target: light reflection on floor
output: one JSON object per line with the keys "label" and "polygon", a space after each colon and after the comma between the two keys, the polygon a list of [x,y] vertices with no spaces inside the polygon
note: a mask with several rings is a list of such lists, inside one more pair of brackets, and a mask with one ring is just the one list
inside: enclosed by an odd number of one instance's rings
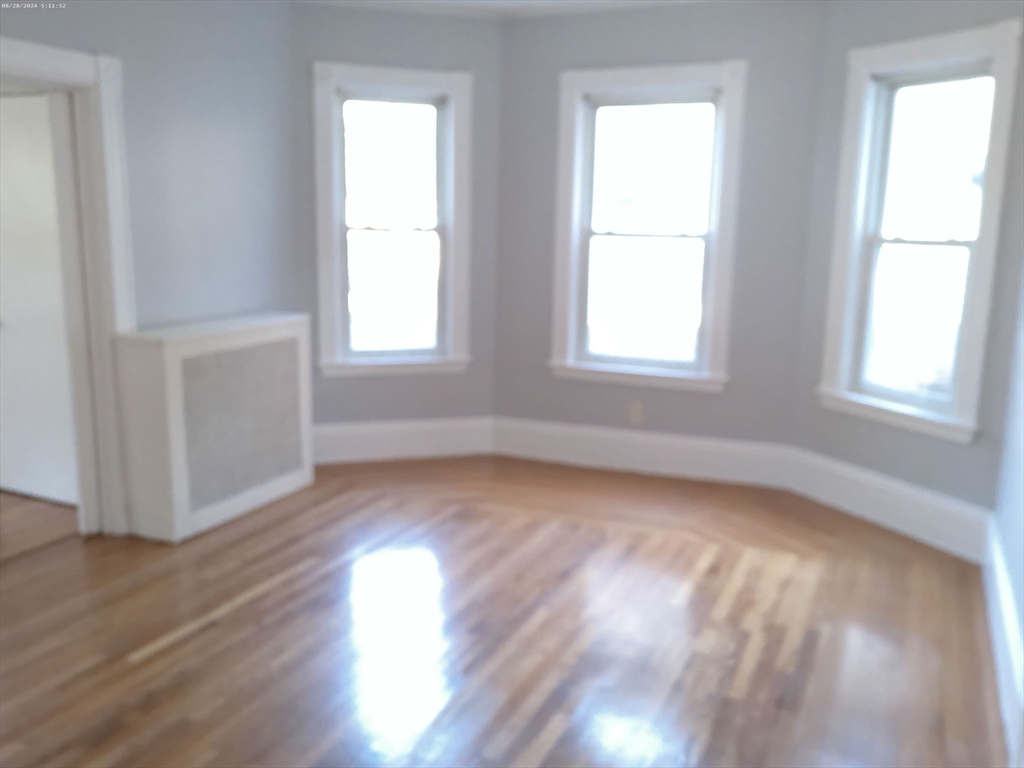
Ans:
{"label": "light reflection on floor", "polygon": [[590,721],[590,732],[595,742],[605,754],[599,756],[604,758],[601,762],[611,761],[615,764],[635,766],[648,765],[667,752],[669,746],[657,728],[647,719],[604,712],[597,714]]}
{"label": "light reflection on floor", "polygon": [[350,597],[355,655],[354,681],[357,717],[368,737],[371,748],[383,759],[390,761],[405,756],[450,698],[451,690],[444,665],[448,644],[443,631],[444,614],[441,602],[442,579],[436,556],[424,547],[380,549],[360,558],[353,565]]}

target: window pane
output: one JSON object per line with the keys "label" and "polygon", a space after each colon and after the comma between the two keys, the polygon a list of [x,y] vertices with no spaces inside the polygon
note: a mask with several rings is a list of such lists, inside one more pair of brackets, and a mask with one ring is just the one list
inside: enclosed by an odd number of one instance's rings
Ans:
{"label": "window pane", "polygon": [[707,232],[714,142],[715,106],[711,103],[602,106],[596,110],[592,218],[592,229],[596,232],[667,235],[702,235]]}
{"label": "window pane", "polygon": [[350,317],[350,348],[355,351],[382,351],[431,349],[437,346],[438,289],[440,258],[440,242],[436,232],[392,232],[349,230],[347,234],[347,253],[349,289],[348,302]]}
{"label": "window pane", "polygon": [[891,140],[881,233],[885,239],[974,241],[978,235],[981,209],[983,176],[987,154],[994,93],[994,78],[988,76],[969,79],[903,87],[896,91],[893,107]]}
{"label": "window pane", "polygon": [[912,394],[925,394],[950,387],[963,303],[970,249],[963,246],[941,246],[898,244],[883,244],[880,248],[872,284],[865,350],[864,379],[866,383]]}
{"label": "window pane", "polygon": [[595,355],[687,362],[695,360],[698,334],[701,322],[704,243],[702,239],[681,238],[596,236],[590,240],[587,307],[588,351]]}
{"label": "window pane", "polygon": [[431,229],[437,226],[437,108],[428,104],[347,100],[343,103],[345,200],[345,224],[351,228],[397,229]]}

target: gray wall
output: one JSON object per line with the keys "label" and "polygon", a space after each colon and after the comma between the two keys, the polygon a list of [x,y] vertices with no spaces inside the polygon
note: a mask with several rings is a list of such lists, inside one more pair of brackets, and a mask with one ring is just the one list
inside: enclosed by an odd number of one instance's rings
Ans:
{"label": "gray wall", "polygon": [[301,297],[296,307],[313,311],[316,305],[315,265],[316,261],[312,108],[312,66],[314,61],[333,61],[375,65],[470,71],[474,76],[473,110],[471,284],[471,365],[466,375],[385,376],[369,378],[327,379],[314,373],[314,412],[316,421],[323,422],[483,415],[491,412],[494,351],[494,301],[497,260],[497,190],[499,125],[499,27],[496,22],[443,16],[355,11],[322,4],[294,4],[291,15],[292,59],[290,77],[295,128],[292,158],[296,172],[293,200],[296,225],[294,263],[300,277]]}
{"label": "gray wall", "polygon": [[[65,11],[2,10],[0,20],[5,35],[118,56],[124,62],[126,130],[139,314],[143,326],[266,309],[316,310],[310,66],[318,60],[473,71],[475,78],[473,167],[472,364],[468,374],[326,380],[315,371],[314,419],[323,422],[497,414],[625,427],[631,402],[644,403],[644,430],[788,442],[988,506],[995,502],[1024,234],[1024,145],[1020,95],[1016,106],[994,311],[982,400],[980,438],[966,447],[823,410],[813,393],[819,374],[847,52],[851,47],[970,27],[1021,14],[1021,4],[994,0],[812,2],[714,2],[616,12],[499,22],[443,16],[357,11],[316,3],[150,2],[71,2]],[[554,379],[549,369],[558,72],[570,68],[687,63],[737,57],[749,60],[729,368],[732,380],[723,394],[711,395]]]}
{"label": "gray wall", "polygon": [[3,35],[119,57],[123,62],[126,135],[139,323],[148,326],[271,309],[306,310],[316,319],[316,269],[311,107],[311,65],[316,60],[460,70],[474,72],[471,365],[467,375],[392,376],[356,379],[325,379],[314,371],[314,415],[317,422],[478,415],[491,411],[492,391],[497,212],[499,30],[496,22],[449,17],[351,11],[320,4],[203,1],[72,2],[63,10],[4,9],[0,14]]}
{"label": "gray wall", "polygon": [[1024,4],[995,1],[904,2],[863,0],[828,4],[822,59],[817,66],[821,75],[812,196],[808,212],[809,228],[802,298],[799,375],[795,390],[800,443],[817,451],[990,507],[994,502],[1002,440],[1008,371],[1011,357],[1023,243],[1021,210],[1024,206],[1024,130],[1021,93],[1024,77],[1019,76],[1011,139],[994,300],[979,417],[981,432],[974,444],[966,446],[822,409],[814,392],[820,378],[833,219],[837,183],[845,89],[847,51],[851,48],[968,28],[1022,15]]}
{"label": "gray wall", "polygon": [[[1018,323],[1010,389],[1007,405],[1002,465],[995,511],[995,526],[1001,541],[1014,593],[1018,617],[1024,618],[1024,301],[1020,301],[1018,311]],[[1024,278],[1019,285],[1024,293]]]}
{"label": "gray wall", "polygon": [[288,41],[287,7],[273,3],[248,3],[242,13],[234,2],[68,2],[65,9],[5,9],[0,12],[0,27],[6,36],[119,57],[123,61],[125,126],[139,324],[149,325],[277,307],[291,290],[293,245],[287,191],[290,187],[288,143],[290,110],[287,82]]}
{"label": "gray wall", "polygon": [[[1024,165],[1019,94],[1014,121],[997,282],[980,417],[982,432],[975,444],[966,447],[823,409],[813,392],[819,381],[847,59],[849,48],[986,24],[1022,13],[1017,3],[951,0],[940,3],[860,0],[856,2],[734,2],[513,22],[505,25],[502,70],[501,262],[499,266],[496,407],[499,414],[627,427],[627,404],[637,399],[644,403],[646,430],[790,442],[990,507],[994,502],[1021,256]],[[749,61],[729,364],[732,380],[723,394],[697,394],[554,379],[549,369],[558,72],[567,68],[661,64],[719,60],[741,56]]]}
{"label": "gray wall", "polygon": [[[628,403],[642,401],[646,418],[640,428],[681,433],[771,440],[792,438],[792,374],[797,358],[796,335],[813,135],[816,76],[824,9],[820,4],[759,1],[751,3],[704,3],[678,7],[507,22],[504,31],[502,79],[501,259],[499,269],[496,408],[503,415],[626,427]],[[564,69],[715,61],[743,57],[749,63],[741,165],[733,308],[729,361],[730,383],[723,394],[703,394],[555,379],[547,365],[550,356],[558,75]]]}

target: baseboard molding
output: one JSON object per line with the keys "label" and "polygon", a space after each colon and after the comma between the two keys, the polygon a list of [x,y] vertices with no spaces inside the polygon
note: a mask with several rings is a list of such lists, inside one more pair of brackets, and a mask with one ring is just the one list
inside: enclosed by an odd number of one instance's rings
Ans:
{"label": "baseboard molding", "polygon": [[785,448],[791,455],[788,464],[791,474],[785,487],[792,492],[818,501],[897,532],[976,564],[983,564],[986,558],[988,525],[991,515],[988,510],[956,498],[813,452],[794,448]]}
{"label": "baseboard molding", "polygon": [[314,463],[321,464],[440,457],[491,453],[493,444],[493,419],[488,416],[475,418],[425,419],[393,421],[340,423],[313,425]]}
{"label": "baseboard molding", "polygon": [[964,501],[796,447],[760,442],[689,436],[498,417],[495,421],[495,451],[501,454],[591,467],[780,488],[805,496],[898,532],[975,563],[985,562],[988,511]]}
{"label": "baseboard molding", "polygon": [[314,453],[317,463],[332,463],[497,453],[502,455],[596,468],[779,488],[797,493],[888,528],[977,564],[986,562],[988,511],[963,501],[796,447],[761,442],[703,437],[502,417],[476,418],[317,425],[314,429]]}
{"label": "baseboard molding", "polygon": [[1009,766],[1019,766],[1024,759],[1024,730],[1021,725],[1024,715],[1024,628],[1018,615],[1002,546],[995,526],[991,524],[988,537],[988,555],[983,571],[987,613],[994,660],[1000,709],[1007,745]]}
{"label": "baseboard molding", "polygon": [[512,418],[498,417],[495,421],[495,452],[504,455],[594,468],[755,485],[774,485],[773,479],[778,473],[778,447],[767,443],[711,438]]}

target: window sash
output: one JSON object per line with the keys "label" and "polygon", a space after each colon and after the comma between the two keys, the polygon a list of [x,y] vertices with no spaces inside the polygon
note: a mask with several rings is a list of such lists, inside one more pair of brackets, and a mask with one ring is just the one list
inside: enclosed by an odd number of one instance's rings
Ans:
{"label": "window sash", "polygon": [[[688,371],[700,370],[707,326],[705,321],[703,309],[707,304],[706,292],[708,283],[706,266],[709,259],[710,235],[695,236],[683,235],[645,235],[610,233],[596,233],[588,227],[581,233],[579,258],[580,270],[580,298],[576,305],[579,313],[576,324],[577,334],[576,345],[578,353],[577,357],[579,361],[624,366],[639,366]],[[679,361],[633,356],[617,356],[593,353],[589,350],[588,327],[589,280],[590,268],[590,244],[593,236],[608,237],[637,238],[647,237],[661,239],[684,240],[701,240],[704,244],[704,268],[702,272],[702,320],[698,330],[695,356],[693,361]]]}
{"label": "window sash", "polygon": [[[446,354],[447,344],[442,330],[446,327],[448,309],[444,300],[445,271],[447,262],[445,229],[440,223],[436,228],[402,230],[343,227],[342,241],[345,252],[342,272],[345,285],[340,297],[343,316],[342,329],[346,358],[354,362],[365,362],[394,357],[411,360],[433,358]],[[436,343],[434,347],[410,349],[355,350],[351,347],[351,316],[348,306],[348,276],[347,235],[349,231],[410,232],[436,232],[439,242],[439,269],[436,289],[437,313]]]}
{"label": "window sash", "polygon": [[[945,410],[954,404],[957,392],[957,371],[964,334],[960,332],[954,342],[954,351],[949,386],[936,386],[924,391],[910,391],[886,387],[870,381],[866,378],[868,326],[875,272],[881,247],[886,244],[904,244],[934,246],[958,245],[968,247],[968,275],[970,268],[970,263],[974,256],[974,242],[952,241],[911,241],[876,237],[867,241],[865,245],[865,256],[862,260],[856,334],[853,347],[852,369],[854,373],[853,390],[868,395],[911,406],[927,406],[933,409]],[[961,320],[966,307],[966,303],[961,309]]]}
{"label": "window sash", "polygon": [[[591,225],[594,188],[596,110],[600,106],[640,105],[670,103],[699,103],[710,102],[715,104],[715,139],[712,151],[717,159],[722,151],[720,145],[722,138],[721,123],[723,112],[717,99],[703,95],[690,98],[668,99],[605,99],[585,98],[588,106],[583,127],[583,156],[585,160],[581,167],[578,221],[582,223],[578,228],[576,241],[578,245],[577,262],[575,337],[572,341],[574,359],[582,363],[592,363],[693,372],[703,371],[707,368],[708,332],[707,311],[709,304],[709,263],[714,257],[714,232],[717,216],[714,207],[716,181],[713,172],[708,230],[705,235],[664,235],[637,233],[595,232]],[[704,244],[704,266],[702,274],[702,319],[697,335],[695,355],[693,361],[675,361],[653,358],[612,356],[591,353],[589,349],[587,317],[589,296],[590,242],[595,235],[606,237],[652,237],[683,240],[702,240]]]}
{"label": "window sash", "polygon": [[[402,230],[349,227],[345,221],[345,145],[342,107],[345,100],[355,97],[339,92],[337,96],[337,124],[335,128],[338,151],[337,195],[340,211],[340,261],[338,299],[341,316],[339,325],[340,343],[346,359],[353,363],[377,361],[385,357],[413,361],[449,355],[448,334],[444,331],[450,326],[449,309],[445,300],[446,273],[450,259],[448,245],[450,241],[447,224],[450,220],[444,165],[447,161],[447,137],[451,117],[447,99],[389,98],[377,95],[372,98],[358,97],[362,100],[431,104],[437,108],[436,161],[437,226],[429,229],[417,228]],[[348,271],[347,236],[348,231],[406,231],[437,232],[440,248],[440,259],[437,287],[437,310],[436,345],[430,348],[412,349],[354,350],[351,345],[351,316],[348,305]]]}
{"label": "window sash", "polygon": [[[984,70],[959,68],[955,70],[930,72],[925,76],[894,78],[875,81],[878,86],[875,96],[874,124],[869,127],[867,186],[867,203],[864,216],[859,263],[857,300],[850,359],[850,390],[904,405],[942,411],[951,410],[957,399],[961,345],[964,341],[964,333],[957,333],[949,386],[936,387],[924,392],[901,390],[882,386],[866,380],[868,326],[875,272],[881,247],[886,244],[931,245],[957,245],[969,248],[968,275],[974,258],[976,240],[920,240],[882,237],[880,233],[886,198],[886,182],[891,153],[892,124],[896,92],[901,87],[965,79],[982,74]],[[965,301],[960,318],[967,308]]]}

